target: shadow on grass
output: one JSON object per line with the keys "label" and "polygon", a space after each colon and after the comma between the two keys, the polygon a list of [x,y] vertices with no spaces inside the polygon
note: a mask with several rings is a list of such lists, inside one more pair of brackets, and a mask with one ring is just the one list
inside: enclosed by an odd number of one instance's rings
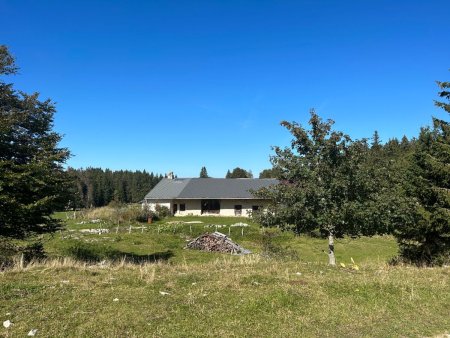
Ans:
{"label": "shadow on grass", "polygon": [[104,260],[119,261],[124,260],[127,262],[136,264],[147,263],[151,263],[169,260],[175,254],[170,250],[143,255],[117,250],[110,247],[102,247],[96,246],[86,243],[82,243],[78,242],[64,250],[66,255],[80,261],[89,262],[98,262]]}
{"label": "shadow on grass", "polygon": [[117,260],[125,259],[125,261],[132,263],[138,264],[142,263],[155,262],[166,261],[170,259],[170,258],[174,256],[174,253],[170,250],[165,250],[167,251],[152,253],[154,254],[144,255],[140,255],[136,254],[117,251],[113,258]]}

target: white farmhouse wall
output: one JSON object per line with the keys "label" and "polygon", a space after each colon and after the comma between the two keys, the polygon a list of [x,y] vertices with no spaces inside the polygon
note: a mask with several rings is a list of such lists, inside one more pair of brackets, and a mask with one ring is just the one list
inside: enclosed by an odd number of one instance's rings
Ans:
{"label": "white farmhouse wall", "polygon": [[[174,215],[177,216],[182,216],[195,215],[193,216],[201,215],[201,200],[175,200],[174,203],[178,204],[178,212]],[[181,211],[180,208],[180,204],[185,204],[185,211]]]}
{"label": "white farmhouse wall", "polygon": [[[267,203],[263,200],[234,200],[228,199],[226,200],[220,200],[220,214],[204,214],[202,215],[223,216],[235,216],[235,205],[241,205],[242,207],[241,217],[247,217],[250,215],[253,206],[263,206]],[[201,215],[201,200],[175,200],[172,202],[177,204],[178,211],[175,216]],[[185,211],[180,211],[180,204],[185,204]]]}

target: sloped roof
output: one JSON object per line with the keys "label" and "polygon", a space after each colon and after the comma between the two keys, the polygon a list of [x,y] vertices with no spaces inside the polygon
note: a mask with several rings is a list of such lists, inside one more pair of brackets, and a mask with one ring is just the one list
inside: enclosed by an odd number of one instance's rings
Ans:
{"label": "sloped roof", "polygon": [[255,190],[272,185],[277,184],[279,180],[273,179],[246,179],[248,178],[236,179],[208,178],[179,178],[175,179],[162,179],[145,197],[145,199],[231,199],[253,199],[254,197],[249,190]]}
{"label": "sloped roof", "polygon": [[163,178],[145,197],[145,199],[174,199],[178,197],[183,190],[187,185],[191,179],[189,178],[173,179],[169,179]]}

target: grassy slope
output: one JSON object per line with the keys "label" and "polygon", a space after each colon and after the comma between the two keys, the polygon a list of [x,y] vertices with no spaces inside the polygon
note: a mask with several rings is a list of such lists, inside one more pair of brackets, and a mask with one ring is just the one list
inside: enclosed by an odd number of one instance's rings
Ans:
{"label": "grassy slope", "polygon": [[[23,336],[32,328],[38,329],[38,336],[159,336],[163,337],[198,336],[284,336],[429,336],[450,331],[450,315],[449,268],[420,269],[409,267],[390,267],[384,263],[396,253],[395,242],[390,238],[342,239],[337,246],[338,260],[348,263],[352,256],[360,266],[360,271],[343,268],[329,268],[326,264],[326,241],[318,239],[296,238],[286,233],[275,241],[300,253],[300,260],[263,259],[258,254],[241,257],[182,250],[190,231],[188,224],[174,229],[171,224],[162,230],[161,224],[154,224],[142,234],[137,228],[130,234],[123,232],[104,235],[83,235],[79,240],[100,246],[109,246],[122,252],[144,255],[170,251],[169,261],[143,265],[120,263],[105,266],[69,261],[30,266],[24,269],[17,268],[0,273],[0,321],[9,319],[15,324],[9,329],[0,328],[0,335]],[[233,229],[232,237],[245,246],[255,251],[260,250],[258,227],[245,228],[243,238],[239,229]],[[77,239],[61,239],[69,234],[79,238],[80,233],[74,231],[58,234],[45,244],[56,257]],[[231,224],[237,220],[213,218],[208,223]],[[193,226],[192,235],[205,230],[204,224]],[[75,225],[72,221],[68,228],[95,227],[91,225]],[[160,295],[161,290],[170,295]]]}

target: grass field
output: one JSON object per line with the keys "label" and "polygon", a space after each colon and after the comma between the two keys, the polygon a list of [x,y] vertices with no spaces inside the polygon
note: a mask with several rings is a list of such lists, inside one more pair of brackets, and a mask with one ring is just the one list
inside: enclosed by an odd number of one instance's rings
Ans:
{"label": "grass field", "polygon": [[[94,223],[78,224],[79,220],[67,220],[67,230],[45,239],[45,246],[51,258],[46,262],[14,267],[0,273],[0,321],[10,320],[13,324],[8,328],[0,327],[0,335],[7,337],[24,336],[32,329],[38,329],[36,336],[49,337],[199,337],[212,336],[235,337],[311,337],[315,336],[350,337],[430,337],[450,333],[450,297],[449,268],[422,268],[388,265],[387,261],[396,255],[397,246],[391,237],[345,238],[337,241],[336,250],[338,262],[347,267],[327,267],[326,240],[306,237],[296,237],[288,233],[278,234],[272,241],[272,255],[260,255],[264,247],[260,229],[252,223],[249,227],[228,227],[239,221],[249,223],[248,219],[215,218],[182,218],[185,222],[202,220],[202,224],[176,224],[170,219],[140,228],[123,225],[116,234],[115,225]],[[223,225],[216,229],[230,235],[236,242],[253,251],[252,255],[240,256],[207,253],[182,249],[188,239],[206,231],[214,231],[217,225]],[[105,234],[87,234],[80,229],[107,228],[111,231]],[[360,269],[351,269],[351,257]],[[124,255],[128,256],[128,261],[119,258]]]}

